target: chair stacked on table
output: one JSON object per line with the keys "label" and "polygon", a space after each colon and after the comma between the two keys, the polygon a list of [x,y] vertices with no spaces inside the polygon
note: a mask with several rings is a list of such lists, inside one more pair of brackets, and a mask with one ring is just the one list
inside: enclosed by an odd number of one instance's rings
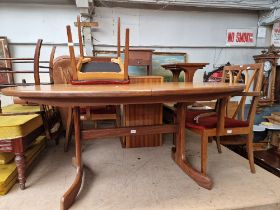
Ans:
{"label": "chair stacked on table", "polygon": [[[71,27],[67,26],[68,45],[69,47],[70,61],[63,57],[55,62],[54,67],[60,69],[60,75],[58,72],[58,77],[65,78],[59,81],[62,83],[70,83],[73,85],[79,85],[118,84],[120,85],[129,83],[128,72],[129,35],[129,29],[126,29],[125,44],[125,49],[124,62],[121,57],[120,34],[120,18],[118,18],[117,55],[114,57],[99,57],[85,56],[84,54],[80,18],[78,15],[77,20],[79,47],[80,54],[78,58],[75,55],[72,37]],[[97,127],[96,122],[102,120],[114,120],[117,127],[119,127],[121,123],[120,111],[121,112],[120,106],[100,106],[83,107],[80,111],[81,113],[81,120],[90,120],[95,122],[94,126]],[[73,115],[71,107],[67,112],[66,133],[65,151],[69,150],[68,149],[72,131],[73,123]],[[70,64],[71,68],[68,68]]]}

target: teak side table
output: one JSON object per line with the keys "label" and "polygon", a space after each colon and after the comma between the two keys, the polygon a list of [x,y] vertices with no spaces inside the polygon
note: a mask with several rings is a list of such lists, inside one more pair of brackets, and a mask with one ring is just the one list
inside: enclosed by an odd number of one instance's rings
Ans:
{"label": "teak side table", "polygon": [[193,82],[193,78],[194,74],[198,69],[202,69],[203,68],[210,63],[176,63],[172,64],[165,64],[161,66],[167,70],[170,70],[172,73],[173,77],[172,81],[174,82],[178,82],[179,80],[179,76],[182,70],[183,71],[185,72],[185,82]]}

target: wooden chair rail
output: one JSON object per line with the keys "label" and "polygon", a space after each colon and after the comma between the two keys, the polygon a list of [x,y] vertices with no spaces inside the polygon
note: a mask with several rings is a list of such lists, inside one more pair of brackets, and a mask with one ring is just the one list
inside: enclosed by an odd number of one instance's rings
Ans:
{"label": "wooden chair rail", "polygon": [[[11,70],[13,71],[5,70],[0,70],[0,73],[14,74],[21,73],[30,73],[34,74],[34,71],[22,70],[17,70],[15,71]],[[51,73],[48,71],[39,71],[39,73]],[[46,67],[38,66],[41,68],[48,68],[50,67]]]}
{"label": "wooden chair rail", "polygon": [[159,134],[160,133],[176,133],[178,130],[178,125],[174,124],[176,125],[168,125],[140,126],[133,126],[114,128],[109,128],[103,129],[105,128],[99,129],[95,129],[85,130],[81,132],[82,134],[82,139],[85,140],[91,140],[94,138],[114,137],[118,136],[139,135]]}
{"label": "wooden chair rail", "polygon": [[261,95],[260,92],[254,91],[252,92],[243,92],[236,94],[233,95],[235,96],[260,96]]}

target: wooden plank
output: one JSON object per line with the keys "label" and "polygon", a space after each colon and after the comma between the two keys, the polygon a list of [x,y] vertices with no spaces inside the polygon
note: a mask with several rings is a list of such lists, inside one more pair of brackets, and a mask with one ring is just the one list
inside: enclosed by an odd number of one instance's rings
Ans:
{"label": "wooden plank", "polygon": [[[82,27],[98,27],[99,26],[98,22],[82,22],[80,23]],[[77,21],[76,23],[75,21],[74,24],[77,28],[78,24]]]}
{"label": "wooden plank", "polygon": [[173,133],[177,132],[179,126],[175,125],[156,125],[154,126],[133,126],[129,127],[111,128],[94,129],[86,130],[82,131],[82,139],[85,140],[91,140],[95,138],[114,137],[118,136],[139,135],[157,134],[162,133]]}

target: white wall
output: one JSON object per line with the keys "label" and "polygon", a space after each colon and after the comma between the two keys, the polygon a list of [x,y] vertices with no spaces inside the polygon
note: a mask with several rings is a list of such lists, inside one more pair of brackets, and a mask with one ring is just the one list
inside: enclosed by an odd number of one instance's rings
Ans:
{"label": "white wall", "polygon": [[[117,17],[121,17],[122,39],[122,43],[124,43],[124,32],[126,27],[130,28],[130,45],[148,48],[152,48],[160,52],[182,52],[187,53],[188,62],[208,62],[211,64],[203,70],[198,71],[195,75],[194,80],[201,81],[204,70],[210,71],[215,66],[225,63],[229,61],[233,64],[252,63],[253,61],[252,56],[260,53],[263,47],[268,45],[270,41],[270,30],[267,31],[267,38],[257,40],[257,47],[243,48],[229,48],[225,47],[226,28],[257,28],[258,16],[258,12],[229,10],[223,11],[190,10],[182,11],[139,9],[113,8],[106,8],[98,7],[94,16],[94,20],[99,22],[99,27],[93,30],[95,40],[94,42],[96,49],[103,50],[113,50],[112,45],[116,45],[116,32]],[[48,60],[49,53],[52,45],[58,44],[57,55],[68,54],[66,31],[65,26],[68,24],[72,25],[72,30],[78,11],[75,6],[65,5],[58,5],[4,4],[0,4],[0,35],[9,37],[11,53],[13,57],[26,57],[33,56],[35,43],[38,38],[42,38],[47,45],[43,46],[41,56],[43,60]],[[17,75],[17,81],[27,77],[25,75]],[[75,31],[72,39],[77,40]],[[10,103],[10,101],[3,99],[3,103]],[[32,81],[32,76],[26,79]]]}
{"label": "white wall", "polygon": [[249,47],[229,48],[225,46],[226,38],[226,29],[233,28],[253,28],[257,29],[258,15],[257,11],[237,11],[227,10],[223,12],[200,10],[202,11],[178,11],[116,8],[97,8],[94,19],[99,22],[99,28],[94,30],[94,35],[96,40],[94,44],[97,45],[97,49],[112,48],[108,46],[116,43],[117,33],[116,29],[117,19],[119,16],[121,19],[122,43],[124,43],[124,36],[125,28],[130,28],[130,45],[133,46],[147,47],[155,49],[156,51],[169,52],[180,52],[187,53],[188,62],[207,62],[211,64],[202,70],[197,71],[194,77],[194,81],[202,81],[202,76],[205,70],[208,71],[213,70],[213,68],[229,61],[233,64],[242,64],[254,62],[252,56],[260,53],[261,49],[265,46],[269,45],[270,39],[270,28],[267,29],[267,38],[257,40],[257,47]]}

